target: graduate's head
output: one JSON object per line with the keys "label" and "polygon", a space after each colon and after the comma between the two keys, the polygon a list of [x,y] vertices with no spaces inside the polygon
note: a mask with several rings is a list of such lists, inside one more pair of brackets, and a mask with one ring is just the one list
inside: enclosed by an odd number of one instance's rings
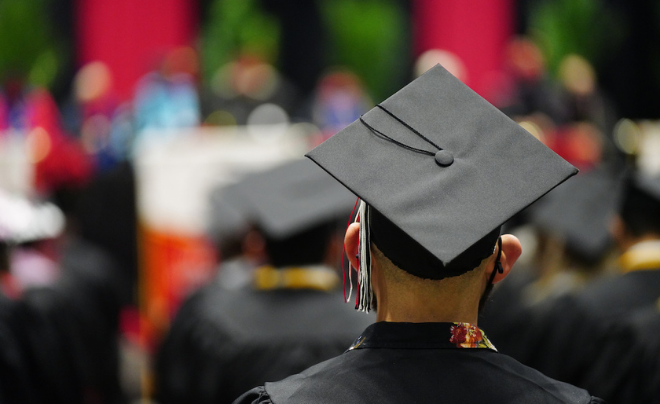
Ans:
{"label": "graduate's head", "polygon": [[[437,280],[451,279],[480,268],[488,272],[488,259],[502,272],[496,262],[499,252],[500,226],[514,215],[577,172],[575,168],[441,67],[437,65],[306,155],[360,198],[359,220],[360,224],[359,253],[361,309],[369,309],[372,297],[368,282],[372,244],[396,267],[420,279]],[[510,241],[506,236],[503,241],[503,256]],[[348,250],[347,254],[352,258],[356,252]]]}
{"label": "graduate's head", "polygon": [[268,259],[271,265],[277,268],[295,266],[303,266],[333,262],[331,257],[333,250],[336,251],[331,242],[332,236],[336,234],[338,226],[335,222],[326,222],[281,238],[265,237],[265,246]]}
{"label": "graduate's head", "polygon": [[[382,251],[375,242],[371,243],[370,252],[374,297],[372,308],[377,310],[378,296],[396,294],[400,295],[408,293],[420,296],[420,301],[441,303],[447,300],[457,300],[458,296],[465,300],[471,300],[479,304],[478,309],[482,309],[494,285],[505,278],[521,254],[522,248],[518,239],[514,236],[508,234],[500,236],[498,232],[498,237],[487,253],[479,260],[466,260],[462,267],[456,266],[454,274],[440,277],[436,274],[425,276],[414,270],[410,271],[402,268],[415,268],[414,263],[419,261],[415,258],[395,263]],[[359,248],[360,225],[358,221],[347,228],[345,239],[345,251],[354,251]],[[358,258],[352,254],[348,254],[349,261],[353,267],[359,267]],[[400,247],[405,249],[407,241],[402,241]],[[439,262],[435,262],[435,269],[443,265]],[[428,255],[421,252],[418,247],[414,250],[423,255]]]}

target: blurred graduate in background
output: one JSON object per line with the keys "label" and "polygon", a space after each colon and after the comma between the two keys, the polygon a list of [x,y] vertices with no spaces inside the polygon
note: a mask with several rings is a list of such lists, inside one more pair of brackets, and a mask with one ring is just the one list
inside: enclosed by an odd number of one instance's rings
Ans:
{"label": "blurred graduate in background", "polygon": [[53,203],[35,202],[3,192],[0,198],[0,230],[5,257],[2,276],[3,306],[3,324],[7,332],[2,334],[6,342],[5,366],[10,369],[7,378],[2,378],[4,396],[19,400],[7,402],[96,403],[124,403],[119,383],[117,338],[119,307],[119,286],[115,281],[116,267],[104,252],[79,239],[65,229],[65,214]]}
{"label": "blurred graduate in background", "polygon": [[480,316],[480,324],[490,329],[491,337],[501,350],[526,364],[533,357],[540,355],[537,342],[544,337],[545,327],[553,327],[558,325],[546,323],[546,314],[557,300],[567,295],[577,293],[587,284],[609,274],[612,265],[613,243],[609,229],[621,199],[622,178],[614,168],[602,168],[579,174],[573,180],[561,185],[527,209],[524,224],[519,223],[511,230],[518,235],[529,245],[532,252],[519,263],[511,276],[495,288],[491,302]]}
{"label": "blurred graduate in background", "polygon": [[[660,232],[660,178],[640,171],[596,170],[577,177],[574,182],[563,185],[532,207],[531,222],[542,235],[531,270],[521,272],[495,291],[492,304],[482,315],[482,323],[494,328],[493,339],[504,352],[553,377],[585,388],[610,402],[657,402],[659,371],[657,338],[652,336],[660,322],[658,303],[660,296],[660,249],[658,243]],[[513,342],[514,335],[524,337]]]}
{"label": "blurred graduate in background", "polygon": [[[278,380],[343,352],[357,334],[373,321],[373,317],[352,311],[343,304],[341,274],[337,268],[341,260],[341,233],[355,203],[354,196],[311,162],[295,160],[268,171],[251,175],[238,183],[221,190],[222,196],[217,193],[213,221],[224,222],[222,231],[224,240],[218,240],[227,261],[221,265],[216,281],[192,295],[182,306],[160,348],[156,364],[156,398],[162,403],[230,403],[246,390],[266,381]],[[259,246],[263,245],[266,261],[257,267]],[[233,251],[243,253],[231,255],[228,246],[233,243]]]}

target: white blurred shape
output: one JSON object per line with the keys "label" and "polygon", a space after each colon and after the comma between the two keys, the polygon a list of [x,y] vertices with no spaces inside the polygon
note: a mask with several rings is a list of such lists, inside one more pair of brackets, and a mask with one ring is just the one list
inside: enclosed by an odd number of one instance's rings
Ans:
{"label": "white blurred shape", "polygon": [[279,106],[271,103],[266,103],[259,106],[252,111],[248,117],[247,122],[247,130],[250,135],[259,140],[268,141],[275,141],[285,134],[289,125],[289,119],[285,110]]}
{"label": "white blurred shape", "polygon": [[57,237],[64,230],[65,218],[60,209],[52,203],[34,203],[25,198],[0,190],[0,240],[19,243]]}
{"label": "white blurred shape", "polygon": [[468,73],[466,68],[459,56],[449,51],[440,49],[431,49],[420,55],[415,64],[415,73],[417,77],[421,75],[437,64],[441,64],[444,68],[461,81],[467,84],[468,77]]}

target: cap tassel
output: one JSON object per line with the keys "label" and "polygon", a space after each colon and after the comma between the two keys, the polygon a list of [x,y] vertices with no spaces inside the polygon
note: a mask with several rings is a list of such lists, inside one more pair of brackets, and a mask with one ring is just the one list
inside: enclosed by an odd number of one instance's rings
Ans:
{"label": "cap tassel", "polygon": [[500,236],[497,241],[497,245],[498,251],[495,262],[495,265],[493,270],[489,279],[489,285],[492,285],[496,274],[498,273],[501,274],[504,272],[501,262],[502,246],[502,239]]}
{"label": "cap tassel", "polygon": [[497,241],[497,246],[498,250],[493,271],[492,271],[487,285],[485,290],[480,299],[479,304],[479,311],[481,311],[485,305],[488,298],[494,286],[493,282],[497,273],[502,274],[504,271],[503,267],[501,263],[502,245],[502,239],[500,235]]}
{"label": "cap tassel", "polygon": [[372,309],[373,297],[373,290],[371,282],[371,263],[370,242],[369,207],[364,201],[360,201],[359,212],[360,221],[359,248],[359,258],[358,279],[356,306],[356,310],[362,311],[367,313]]}

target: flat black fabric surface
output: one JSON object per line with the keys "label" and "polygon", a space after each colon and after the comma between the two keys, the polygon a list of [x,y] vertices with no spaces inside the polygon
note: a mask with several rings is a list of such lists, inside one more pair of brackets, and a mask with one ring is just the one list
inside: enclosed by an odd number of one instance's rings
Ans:
{"label": "flat black fabric surface", "polygon": [[600,344],[599,354],[593,359],[589,373],[581,382],[584,387],[588,388],[613,403],[660,403],[660,340],[658,336],[660,332],[660,307],[656,303],[630,313],[618,321],[608,326]]}
{"label": "flat black fabric surface", "polygon": [[576,294],[566,296],[539,308],[535,314],[538,323],[533,325],[541,336],[530,349],[533,354],[526,363],[550,376],[579,386],[588,375],[596,358],[601,354],[610,326],[636,310],[656,302],[660,293],[660,270],[631,271],[623,275],[603,279],[586,287]]}
{"label": "flat black fabric surface", "polygon": [[20,302],[13,301],[0,294],[0,403],[36,403],[30,384],[30,377],[28,365],[19,339],[21,330],[27,325]]}
{"label": "flat black fabric surface", "polygon": [[364,334],[378,335],[381,342],[362,349],[354,349],[279,382],[266,384],[243,395],[235,404],[256,403],[415,403],[446,402],[529,403],[601,403],[604,401],[591,397],[587,391],[549,378],[536,371],[521,364],[509,357],[488,349],[476,348],[421,348],[418,342],[425,346],[434,335],[419,336],[426,333],[424,324],[389,323],[387,327],[370,327]]}
{"label": "flat black fabric surface", "polygon": [[629,322],[632,333],[636,338],[634,351],[639,355],[639,362],[629,362],[633,368],[638,370],[640,377],[637,379],[638,385],[628,384],[626,391],[635,393],[634,399],[640,402],[646,402],[654,404],[660,404],[660,337],[660,307],[657,303],[636,311],[630,318]]}
{"label": "flat black fabric surface", "polygon": [[259,291],[248,288],[237,290],[227,290],[213,284],[195,293],[182,307],[159,350],[156,366],[156,399],[163,404],[186,403],[230,403],[247,390],[268,381],[278,380],[301,371],[315,364],[340,354],[348,348],[355,337],[369,324],[375,320],[373,316],[355,312],[350,304],[344,304],[341,291],[331,293],[309,290],[293,290]]}

